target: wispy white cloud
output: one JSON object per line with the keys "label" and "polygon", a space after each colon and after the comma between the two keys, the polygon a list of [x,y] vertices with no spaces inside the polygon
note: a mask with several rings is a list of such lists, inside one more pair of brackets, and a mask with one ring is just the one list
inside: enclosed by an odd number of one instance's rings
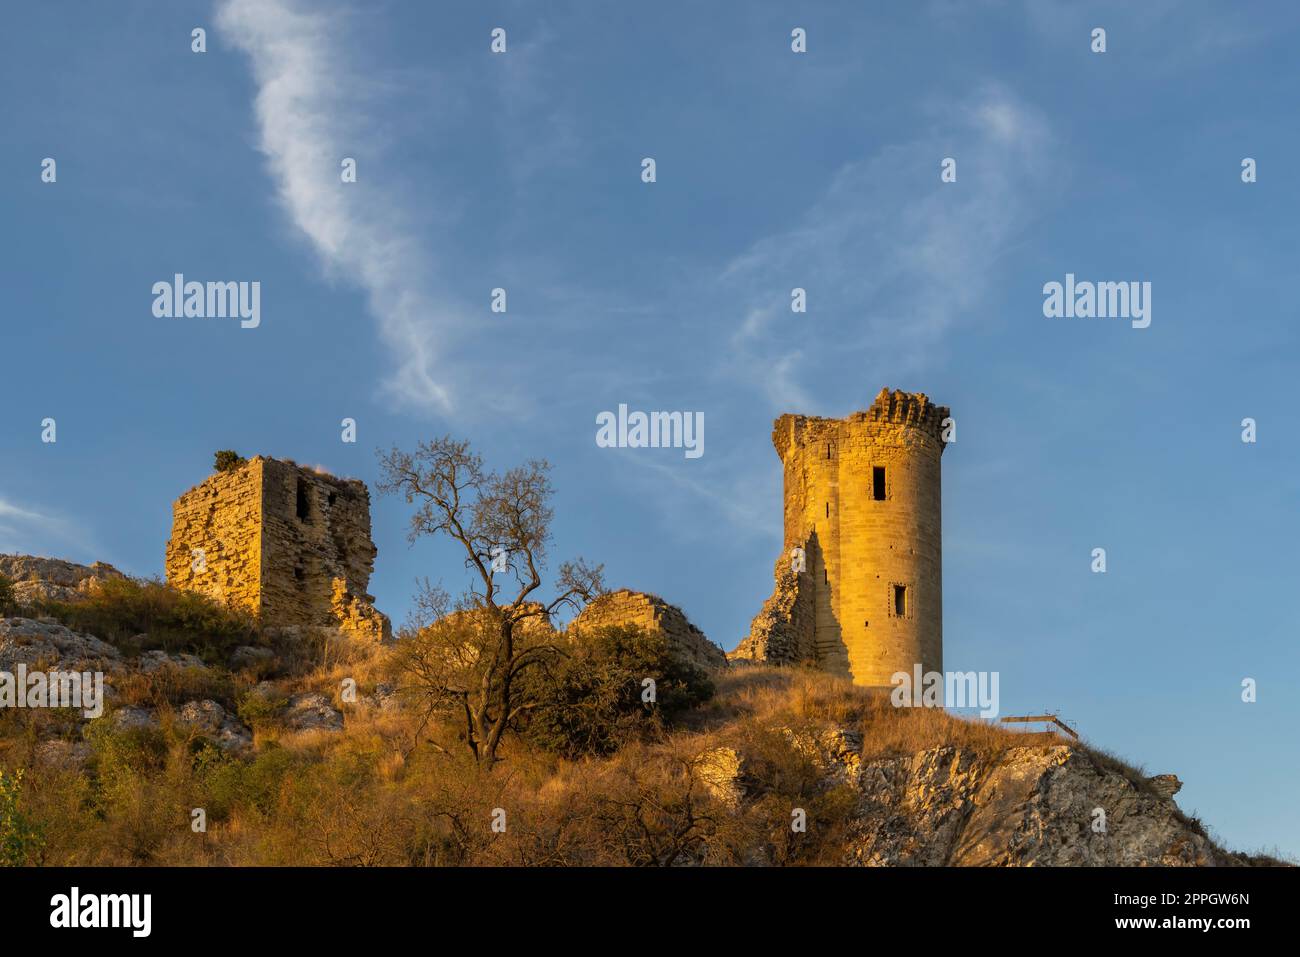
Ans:
{"label": "wispy white cloud", "polygon": [[[991,85],[957,104],[932,106],[927,132],[911,141],[887,146],[873,155],[844,164],[798,225],[759,240],[725,266],[719,282],[747,304],[731,338],[733,375],[755,384],[776,409],[809,411],[809,367],[832,353],[868,352],[878,367],[861,369],[864,381],[896,380],[929,367],[942,338],[977,307],[987,292],[998,259],[1013,246],[1041,196],[1041,187],[1054,162],[1049,125],[1040,113],[1002,88]],[[807,334],[807,324],[791,317],[788,291],[795,285],[808,289],[810,313],[834,317],[835,330],[823,328],[819,346]],[[939,183],[939,161],[950,156],[958,159],[957,183]],[[901,188],[900,179],[919,169],[932,188]]]}
{"label": "wispy white cloud", "polygon": [[0,553],[53,555],[91,560],[99,557],[95,543],[82,526],[75,522],[53,513],[19,505],[0,496]]}
{"label": "wispy white cloud", "polygon": [[511,147],[507,152],[507,171],[517,191],[531,190],[540,175],[574,164],[583,154],[583,145],[572,103],[574,95],[553,79],[554,64],[563,54],[557,34],[543,21],[526,35],[515,34],[510,38],[509,56],[494,58],[494,67],[498,73],[497,90],[501,106],[496,112],[496,133]]}
{"label": "wispy white cloud", "polygon": [[289,0],[225,0],[218,5],[216,22],[224,35],[250,58],[257,89],[255,108],[261,146],[275,181],[280,201],[294,225],[307,237],[328,273],[359,285],[367,293],[368,306],[396,366],[381,389],[402,407],[448,412],[455,400],[440,349],[460,324],[453,308],[427,288],[431,259],[408,220],[400,196],[377,176],[366,177],[363,156],[358,184],[340,182],[340,163],[344,156],[357,157],[365,144],[381,142],[383,133],[371,124],[366,98],[375,87],[365,74],[351,68],[346,43],[347,15],[333,8],[305,6]]}
{"label": "wispy white cloud", "polygon": [[724,518],[734,533],[744,538],[757,538],[780,542],[780,471],[775,468],[759,471],[744,468],[742,463],[729,457],[720,458],[715,453],[706,466],[699,462],[665,461],[661,458],[643,454],[644,450],[620,450],[622,461],[640,470],[639,476],[625,471],[624,476],[638,482],[639,489],[663,515],[670,516],[676,538],[684,540],[706,539],[718,534],[718,527],[709,519]]}
{"label": "wispy white cloud", "polygon": [[[758,239],[736,254],[717,275],[698,279],[724,295],[735,321],[710,362],[727,355],[713,370],[746,405],[758,394],[773,413],[847,414],[826,370],[850,368],[864,405],[881,385],[905,386],[933,373],[950,335],[978,316],[995,286],[999,260],[1015,249],[1044,200],[1048,175],[1063,168],[1047,121],[1038,111],[1001,87],[990,85],[952,104],[930,104],[919,136],[887,145],[842,165],[801,219],[788,229]],[[738,533],[779,540],[781,471],[768,443],[752,435],[725,453],[709,452],[706,470],[630,455],[627,459],[644,468],[644,490],[667,515],[701,507]],[[793,285],[808,289],[809,314],[791,314],[789,295]],[[939,162],[948,155],[958,159],[958,181],[950,185],[939,182]]]}
{"label": "wispy white cloud", "polygon": [[0,518],[13,519],[17,519],[27,521],[40,521],[44,518],[38,513],[21,508],[3,499],[0,499]]}

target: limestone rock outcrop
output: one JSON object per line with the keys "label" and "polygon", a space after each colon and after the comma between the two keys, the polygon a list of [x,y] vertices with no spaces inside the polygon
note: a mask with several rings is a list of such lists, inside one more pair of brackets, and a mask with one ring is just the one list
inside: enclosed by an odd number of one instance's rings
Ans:
{"label": "limestone rock outcrop", "polygon": [[1201,866],[1227,863],[1223,854],[1208,838],[1186,822],[1171,803],[1150,794],[1119,773],[1100,767],[1086,752],[1069,746],[1013,748],[993,763],[956,747],[933,749],[905,757],[867,762],[861,775],[862,811],[851,851],[853,862],[864,864],[945,864],[969,866],[1045,865],[1054,866]]}
{"label": "limestone rock outcrop", "polygon": [[77,770],[84,766],[91,754],[90,746],[86,742],[65,740],[57,738],[38,742],[34,750],[34,756],[36,765],[67,770]]}
{"label": "limestone rock outcrop", "polygon": [[97,562],[87,566],[60,559],[14,554],[1,554],[0,559],[0,575],[13,583],[14,595],[19,604],[27,604],[40,599],[63,601],[75,601],[85,598],[99,581],[126,578],[124,574],[109,564]]}
{"label": "limestone rock outcrop", "polygon": [[50,619],[0,618],[0,671],[13,671],[20,662],[29,669],[48,668],[70,671],[112,671],[121,668],[120,653],[117,648],[91,635],[77,633]]}
{"label": "limestone rock outcrop", "polygon": [[1182,787],[1182,782],[1175,774],[1161,774],[1150,777],[1148,781],[1156,792],[1165,799],[1172,801],[1177,793]]}
{"label": "limestone rock outcrop", "polygon": [[[1166,797],[1095,761],[1085,749],[1069,745],[1011,747],[994,756],[951,745],[892,757],[864,757],[860,733],[838,727],[814,731],[777,728],[795,751],[805,756],[821,776],[823,789],[848,788],[854,796],[843,863],[868,866],[1220,866],[1240,863],[1237,856],[1220,849]],[[699,755],[694,772],[708,794],[734,809],[753,796],[745,750],[719,746]]]}
{"label": "limestone rock outcrop", "polygon": [[738,808],[746,792],[743,777],[744,762],[741,753],[734,747],[716,747],[703,752],[697,756],[691,768],[692,774],[714,798],[730,808]]}
{"label": "limestone rock outcrop", "polygon": [[221,749],[236,754],[242,754],[252,749],[253,741],[251,732],[216,701],[205,699],[185,703],[177,714],[179,722],[208,738]]}
{"label": "limestone rock outcrop", "polygon": [[136,666],[142,673],[151,674],[166,668],[172,668],[181,670],[192,669],[207,671],[208,667],[202,659],[192,654],[186,653],[170,654],[162,650],[151,650],[143,653],[136,659]]}
{"label": "limestone rock outcrop", "polygon": [[156,730],[159,726],[158,718],[152,710],[140,707],[128,705],[115,709],[107,719],[112,729],[119,732],[149,730]]}
{"label": "limestone rock outcrop", "polygon": [[720,647],[708,640],[701,630],[689,622],[682,610],[653,595],[623,589],[602,595],[588,604],[569,626],[569,634],[579,637],[584,630],[613,626],[636,626],[651,632],[663,632],[676,654],[704,671],[726,667],[726,656]]}
{"label": "limestone rock outcrop", "polygon": [[269,668],[274,667],[276,659],[275,653],[269,648],[242,645],[235,648],[229,659],[229,666],[232,671],[239,671],[247,669]]}
{"label": "limestone rock outcrop", "polygon": [[297,731],[310,730],[339,731],[343,730],[343,715],[332,703],[328,697],[318,692],[308,692],[292,696],[289,700],[284,716],[285,723],[291,729]]}

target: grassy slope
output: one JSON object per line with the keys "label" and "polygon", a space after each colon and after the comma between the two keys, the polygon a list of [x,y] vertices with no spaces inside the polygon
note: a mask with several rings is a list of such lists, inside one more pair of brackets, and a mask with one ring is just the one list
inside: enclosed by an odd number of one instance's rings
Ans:
{"label": "grassy slope", "polygon": [[[764,861],[780,864],[836,864],[842,860],[846,821],[856,796],[848,786],[826,788],[825,776],[778,729],[815,732],[837,727],[862,732],[864,761],[945,746],[965,747],[990,762],[1024,740],[997,726],[955,718],[936,709],[895,709],[882,697],[812,670],[736,667],[718,678],[718,694],[668,733],[629,743],[611,758],[570,761],[509,741],[503,763],[489,773],[475,767],[452,721],[425,721],[416,707],[381,711],[363,703],[350,707],[343,733],[289,732],[276,707],[249,694],[263,673],[231,674],[217,666],[205,672],[170,669],[117,681],[118,703],[157,708],[161,728],[115,733],[104,720],[91,729],[88,769],[46,767],[36,760],[37,743],[59,728],[69,741],[81,740],[77,723],[54,713],[0,711],[0,770],[26,769],[19,810],[41,839],[31,861],[52,864],[575,864],[752,863],[759,847]],[[176,614],[202,621],[208,632],[188,645],[214,659],[213,648],[255,639],[242,622],[209,619],[210,608],[172,608],[164,596],[122,593],[105,607],[45,608],[79,627],[99,626],[118,637],[136,629],[141,606],[161,622],[169,650],[184,650]],[[322,643],[283,655],[274,677],[280,695],[314,689],[336,698],[342,679],[353,678],[364,697],[382,680],[393,680],[385,654]],[[175,706],[197,697],[212,697],[242,717],[254,729],[257,757],[242,762],[228,757],[172,719]],[[701,753],[727,745],[742,750],[763,786],[738,810],[712,799],[694,772]],[[1099,751],[1087,749],[1096,762],[1149,789],[1145,773]],[[809,832],[793,838],[788,823],[793,805],[808,811]],[[190,827],[196,807],[207,815],[206,833]],[[505,833],[491,829],[503,810]]]}

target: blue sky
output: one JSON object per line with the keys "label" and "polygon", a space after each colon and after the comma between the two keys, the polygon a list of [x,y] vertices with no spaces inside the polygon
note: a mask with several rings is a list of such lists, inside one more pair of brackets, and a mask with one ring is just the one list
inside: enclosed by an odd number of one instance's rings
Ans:
{"label": "blue sky", "polygon": [[[954,411],[959,439],[944,455],[945,666],[1000,672],[1003,713],[1057,710],[1095,743],[1186,782],[1178,800],[1234,847],[1299,853],[1296,561],[1300,475],[1289,425],[1297,378],[1297,208],[1294,44],[1300,11],[1280,3],[553,4],[435,3],[72,3],[7,10],[0,45],[4,139],[0,152],[5,400],[0,422],[0,549],[110,562],[133,574],[160,575],[172,499],[207,475],[215,448],[287,457],[374,482],[376,449],[449,432],[471,438],[495,467],[542,455],[555,465],[555,554],[604,561],[611,584],[660,593],[730,649],[765,599],[781,541],[780,466],[769,440],[772,418],[785,411],[838,416],[866,406],[882,386],[925,392]],[[420,574],[460,586],[460,561],[446,545],[406,543],[404,503],[375,496],[377,602],[400,623]],[[1042,285],[1070,272],[1082,279],[1152,282],[1152,324],[1044,318]],[[262,324],[153,317],[151,285],[179,271],[191,279],[260,281]],[[594,416],[618,406],[703,412],[706,454],[596,447]],[[339,184],[341,158],[357,159],[358,183]],[[789,312],[794,286],[808,289],[808,313]],[[357,444],[340,442],[341,418],[358,420]],[[492,28],[507,29],[507,53],[488,51]],[[939,182],[942,158],[957,159],[957,183]],[[808,53],[790,52],[792,28],[807,29]],[[208,52],[191,53],[192,28],[208,29]],[[508,312],[489,311],[492,288],[507,289]],[[1107,549],[1107,574],[1089,571],[1094,547]],[[1242,158],[1258,161],[1258,183],[1241,182]],[[1244,677],[1258,680],[1258,702],[1239,700]],[[1107,52],[1090,52],[1092,28],[1107,29]],[[1242,418],[1257,419],[1258,442],[1241,442]],[[57,183],[41,183],[42,158],[57,160]],[[56,418],[57,443],[41,443],[43,418]],[[639,178],[645,156],[657,160],[657,183]]]}

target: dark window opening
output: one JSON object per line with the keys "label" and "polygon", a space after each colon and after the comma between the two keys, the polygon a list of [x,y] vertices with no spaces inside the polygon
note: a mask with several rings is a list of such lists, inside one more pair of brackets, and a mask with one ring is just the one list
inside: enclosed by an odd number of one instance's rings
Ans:
{"label": "dark window opening", "polygon": [[906,617],[907,613],[907,587],[904,585],[893,585],[893,591],[894,613],[896,617]]}
{"label": "dark window opening", "polygon": [[297,486],[296,513],[299,519],[305,522],[310,522],[310,508],[307,484],[304,479],[298,479]]}
{"label": "dark window opening", "polygon": [[874,500],[885,500],[886,494],[885,467],[873,467],[873,477],[872,496]]}
{"label": "dark window opening", "polygon": [[331,491],[328,495],[327,502],[330,507],[334,506],[336,499],[336,493]]}
{"label": "dark window opening", "polygon": [[827,443],[826,452],[826,458],[828,459],[832,458],[832,447],[830,443]]}
{"label": "dark window opening", "polygon": [[303,581],[305,576],[304,569],[300,567],[294,567],[294,575],[295,579],[299,581]]}
{"label": "dark window opening", "polygon": [[828,501],[825,505],[825,513],[826,517],[829,517],[829,505]]}

